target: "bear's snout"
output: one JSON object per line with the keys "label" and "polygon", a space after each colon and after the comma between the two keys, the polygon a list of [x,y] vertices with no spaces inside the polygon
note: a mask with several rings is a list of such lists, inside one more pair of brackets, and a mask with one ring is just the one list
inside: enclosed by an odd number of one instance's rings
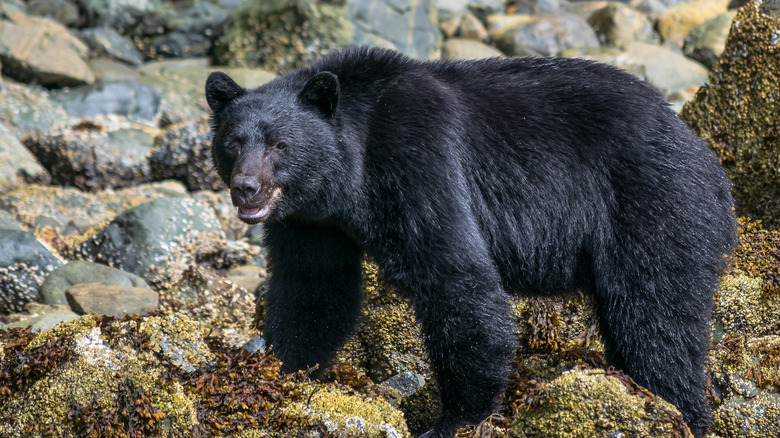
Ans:
{"label": "bear's snout", "polygon": [[247,175],[237,175],[233,177],[231,187],[231,198],[234,205],[240,207],[257,203],[254,200],[260,192],[261,186],[257,179]]}

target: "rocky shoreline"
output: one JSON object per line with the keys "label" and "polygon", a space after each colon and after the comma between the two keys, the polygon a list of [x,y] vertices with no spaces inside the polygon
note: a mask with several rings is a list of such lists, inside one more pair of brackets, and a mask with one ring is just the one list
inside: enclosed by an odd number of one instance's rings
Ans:
{"label": "rocky shoreline", "polygon": [[[365,301],[360,326],[322,381],[311,381],[306,374],[284,375],[262,339],[263,285],[268,269],[260,242],[262,228],[237,221],[227,193],[211,167],[208,110],[202,91],[208,73],[224,70],[244,86],[255,87],[341,46],[362,44],[390,47],[420,59],[459,59],[498,56],[576,56],[616,65],[649,82],[716,151],[734,184],[738,215],[752,218],[741,220],[740,246],[724,276],[713,309],[713,345],[708,366],[715,423],[709,438],[780,436],[780,194],[780,143],[777,129],[780,74],[780,15],[776,0],[737,5],[725,0],[568,1],[564,0],[143,0],[6,0],[0,3],[0,380],[0,436],[218,436],[405,437],[425,431],[437,412],[435,387],[409,303],[387,286],[369,259],[364,263]],[[677,409],[605,364],[590,300],[577,296],[564,300],[515,299],[519,350],[512,381],[496,413],[483,423],[463,430],[460,436],[499,437],[687,436],[688,431]]]}

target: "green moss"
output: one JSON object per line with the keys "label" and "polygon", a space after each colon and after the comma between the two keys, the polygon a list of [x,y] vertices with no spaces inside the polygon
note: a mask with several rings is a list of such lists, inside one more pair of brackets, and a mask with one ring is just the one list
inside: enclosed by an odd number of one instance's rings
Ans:
{"label": "green moss", "polygon": [[700,88],[694,100],[685,105],[680,115],[698,135],[708,142],[719,157],[733,183],[737,214],[763,220],[768,227],[775,230],[780,224],[780,133],[778,129],[778,115],[780,111],[780,68],[780,52],[777,45],[777,31],[780,26],[780,19],[760,12],[758,3],[749,2],[739,10],[734,21],[724,50],[717,64],[710,73],[709,85]]}

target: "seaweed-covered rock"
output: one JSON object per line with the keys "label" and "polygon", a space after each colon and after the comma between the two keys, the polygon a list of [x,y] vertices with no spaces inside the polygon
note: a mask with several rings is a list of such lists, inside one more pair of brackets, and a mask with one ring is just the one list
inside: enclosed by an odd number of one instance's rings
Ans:
{"label": "seaweed-covered rock", "polygon": [[381,398],[343,385],[312,382],[302,373],[283,374],[273,356],[231,347],[214,338],[207,342],[194,322],[183,316],[110,318],[87,315],[37,335],[25,330],[0,331],[0,436],[136,436],[153,437],[230,436],[278,438],[293,436],[331,438],[339,437],[406,438],[408,434],[401,414]]}
{"label": "seaweed-covered rock", "polygon": [[562,350],[589,348],[595,350],[603,350],[598,330],[598,321],[595,314],[594,301],[590,295],[577,295],[571,297],[567,296],[548,298],[512,297],[513,314],[516,319],[519,351],[526,353],[564,351]]}
{"label": "seaweed-covered rock", "polygon": [[161,310],[167,313],[174,313],[187,315],[197,322],[203,331],[219,337],[234,346],[242,345],[259,334],[254,323],[255,303],[254,291],[247,291],[229,282],[207,269],[193,265],[186,269],[176,283],[167,285],[161,289]]}
{"label": "seaweed-covered rock", "polygon": [[573,366],[577,361],[532,356],[520,361],[512,388],[517,392],[507,394],[508,403],[514,407],[512,417],[508,422],[508,436],[533,436],[577,438],[631,436],[645,436],[684,437],[689,433],[680,413],[674,406],[637,385],[626,375],[618,371],[579,366]]}
{"label": "seaweed-covered rock", "polygon": [[39,288],[46,275],[63,263],[48,251],[32,234],[23,231],[11,230],[0,230],[0,313],[17,312],[23,310],[24,306],[37,298]]}
{"label": "seaweed-covered rock", "polygon": [[192,191],[208,189],[216,191],[225,188],[224,184],[215,170],[211,156],[211,145],[212,133],[208,118],[202,118],[194,122],[170,127],[162,134],[155,138],[154,145],[148,157],[153,178],[157,180],[174,179],[181,181]]}
{"label": "seaweed-covered rock", "polygon": [[729,336],[720,341],[714,348],[710,358],[710,364],[713,386],[721,404],[714,414],[714,426],[712,432],[721,437],[761,437],[780,436],[780,337],[773,335],[749,340],[740,336]]}
{"label": "seaweed-covered rock", "polygon": [[24,144],[50,173],[53,184],[75,186],[88,191],[110,188],[120,188],[150,181],[151,175],[147,155],[153,144],[153,135],[141,126],[129,126],[120,122],[122,126],[103,132],[102,125],[88,126],[81,130],[77,124],[78,129],[46,136],[26,138]]}
{"label": "seaweed-covered rock", "polygon": [[360,325],[356,333],[337,356],[359,365],[372,380],[381,382],[403,371],[412,371],[422,374],[429,374],[430,370],[421,334],[421,329],[415,318],[411,302],[400,295],[396,289],[383,281],[377,265],[369,260],[363,262],[364,292],[364,300],[361,311]]}
{"label": "seaweed-covered rock", "polygon": [[132,208],[121,213],[106,227],[93,237],[85,241],[79,248],[79,254],[88,259],[93,259],[135,274],[143,278],[153,286],[159,286],[178,281],[186,268],[198,258],[219,252],[225,247],[225,238],[219,223],[211,210],[191,199],[175,198],[161,198]]}
{"label": "seaweed-covered rock", "polygon": [[347,2],[343,0],[283,0],[271,2],[244,2],[231,13],[224,35],[217,41],[214,53],[217,63],[238,66],[259,66],[273,71],[292,70],[309,64],[328,50],[349,44],[353,36],[353,27],[350,23]]}
{"label": "seaweed-covered rock", "polygon": [[715,326],[715,341],[726,335],[736,335],[756,337],[780,332],[780,231],[764,230],[760,222],[754,222],[742,217],[738,222],[739,226],[738,233],[739,246],[732,257],[732,269],[722,278],[721,285],[715,296],[713,311],[713,318]]}
{"label": "seaweed-covered rock", "polygon": [[742,7],[735,18],[724,50],[719,61],[710,73],[709,85],[700,89],[694,100],[684,106],[681,116],[697,134],[708,142],[719,157],[734,185],[734,191],[737,214],[761,220],[770,230],[780,226],[780,135],[778,135],[777,120],[780,113],[780,69],[767,67],[780,65],[780,53],[777,49],[780,12],[770,13],[772,1],[768,0],[764,4],[751,2]]}

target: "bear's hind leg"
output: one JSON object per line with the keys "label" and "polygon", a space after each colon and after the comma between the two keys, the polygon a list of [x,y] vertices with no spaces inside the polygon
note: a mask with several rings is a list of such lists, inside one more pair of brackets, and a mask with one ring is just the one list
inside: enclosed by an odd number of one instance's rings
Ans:
{"label": "bear's hind leg", "polygon": [[283,363],[283,370],[290,372],[320,364],[320,368],[315,375],[322,371],[335,352],[352,332],[357,321],[360,308],[362,279],[361,268],[362,250],[338,228],[311,225],[287,220],[282,223],[270,223],[266,225],[265,245],[267,249],[271,273],[268,281],[269,287],[266,297],[266,335],[268,343],[273,345],[273,352]]}
{"label": "bear's hind leg", "polygon": [[706,377],[703,366],[709,344],[710,332],[708,321],[713,284],[707,278],[710,274],[704,274],[697,278],[689,273],[675,277],[673,268],[658,266],[637,269],[622,257],[616,257],[611,270],[616,276],[601,275],[596,278],[596,299],[601,331],[605,344],[609,364],[624,371],[638,383],[677,406],[695,437],[700,438],[711,424],[711,413],[705,397]]}

